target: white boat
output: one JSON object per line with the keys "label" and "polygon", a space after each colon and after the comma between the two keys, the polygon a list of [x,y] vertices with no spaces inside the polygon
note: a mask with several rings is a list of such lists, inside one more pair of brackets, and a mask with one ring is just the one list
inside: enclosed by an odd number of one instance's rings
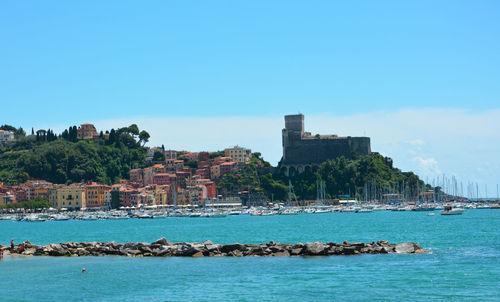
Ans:
{"label": "white boat", "polygon": [[440,212],[441,215],[460,215],[462,214],[464,210],[460,208],[454,208],[450,205],[445,205],[443,211]]}
{"label": "white boat", "polygon": [[373,209],[363,208],[359,210],[355,213],[372,213],[373,211]]}

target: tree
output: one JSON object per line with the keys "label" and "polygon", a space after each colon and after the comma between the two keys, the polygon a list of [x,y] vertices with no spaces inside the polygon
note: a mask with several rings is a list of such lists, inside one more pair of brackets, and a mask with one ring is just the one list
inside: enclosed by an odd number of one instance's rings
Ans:
{"label": "tree", "polygon": [[158,150],[155,150],[155,151],[153,155],[153,161],[165,161],[165,158],[164,153]]}
{"label": "tree", "polygon": [[17,129],[14,127],[10,125],[5,124],[5,125],[0,126],[0,130],[15,132]]}
{"label": "tree", "polygon": [[[150,135],[147,131],[143,130],[139,133],[139,143],[143,142],[142,143],[142,147],[143,146],[149,141]],[[164,148],[163,149],[164,151]]]}
{"label": "tree", "polygon": [[135,136],[138,136],[139,134],[139,129],[137,125],[135,124],[133,124],[128,127],[128,132]]}

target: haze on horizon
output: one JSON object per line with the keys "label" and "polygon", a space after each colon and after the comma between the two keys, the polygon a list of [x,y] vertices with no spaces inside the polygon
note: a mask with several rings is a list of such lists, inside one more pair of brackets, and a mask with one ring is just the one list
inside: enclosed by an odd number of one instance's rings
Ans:
{"label": "haze on horizon", "polygon": [[411,3],[392,1],[341,3],[318,1],[306,4],[298,1],[207,2],[123,1],[87,1],[79,3],[51,1],[21,1],[1,4],[0,13],[0,100],[1,124],[9,124],[27,129],[51,128],[59,131],[70,125],[92,122],[100,129],[115,128],[135,123],[152,134],[150,145],[164,145],[169,148],[213,151],[237,144],[262,152],[265,159],[276,165],[281,156],[281,130],[284,126],[283,114],[305,113],[306,130],[315,133],[371,136],[372,150],[393,158],[396,166],[404,170],[413,170],[425,180],[444,174],[454,175],[460,180],[480,183],[483,193],[487,185],[490,196],[496,196],[496,184],[500,182],[500,125],[500,25],[498,1],[422,1]]}

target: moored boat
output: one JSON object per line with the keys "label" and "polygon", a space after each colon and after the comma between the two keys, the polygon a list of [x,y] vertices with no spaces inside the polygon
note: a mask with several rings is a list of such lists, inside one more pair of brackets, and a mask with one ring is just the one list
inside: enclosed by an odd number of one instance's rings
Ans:
{"label": "moored boat", "polygon": [[442,215],[460,215],[462,214],[464,210],[460,208],[454,208],[450,205],[445,205],[443,210],[439,213]]}

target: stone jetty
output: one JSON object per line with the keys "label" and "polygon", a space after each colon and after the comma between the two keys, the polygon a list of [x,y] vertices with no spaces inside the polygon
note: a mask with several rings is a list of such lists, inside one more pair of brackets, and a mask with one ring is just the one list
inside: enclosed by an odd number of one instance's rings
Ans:
{"label": "stone jetty", "polygon": [[393,253],[406,254],[420,254],[426,252],[421,246],[413,242],[397,244],[391,244],[386,240],[368,243],[356,242],[351,243],[346,241],[340,244],[331,242],[314,242],[290,244],[273,242],[258,244],[242,244],[238,243],[222,245],[208,240],[201,243],[195,242],[191,243],[185,242],[169,242],[164,237],[152,243],[126,243],[104,242],[71,242],[41,246],[28,243],[17,244],[12,250],[9,246],[0,246],[4,251],[4,255],[35,256],[104,256],[111,255],[133,257],[218,257],[222,256],[235,257],[258,256],[266,257],[271,256],[287,257],[292,256],[322,256],[345,255],[376,254],[389,254]]}

